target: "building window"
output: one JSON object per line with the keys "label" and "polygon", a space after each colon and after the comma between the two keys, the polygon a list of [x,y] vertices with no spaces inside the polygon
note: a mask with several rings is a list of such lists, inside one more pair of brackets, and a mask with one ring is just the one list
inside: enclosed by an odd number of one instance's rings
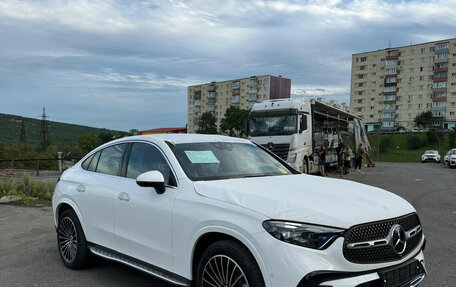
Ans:
{"label": "building window", "polygon": [[421,48],[421,54],[424,54],[425,52],[425,48]]}
{"label": "building window", "polygon": [[418,104],[418,109],[421,110],[422,108],[422,104]]}
{"label": "building window", "polygon": [[410,68],[410,73],[414,73],[414,68]]}
{"label": "building window", "polygon": [[420,59],[421,63],[425,62],[425,58],[423,57],[421,58]]}
{"label": "building window", "polygon": [[419,94],[419,99],[423,99],[423,94]]}

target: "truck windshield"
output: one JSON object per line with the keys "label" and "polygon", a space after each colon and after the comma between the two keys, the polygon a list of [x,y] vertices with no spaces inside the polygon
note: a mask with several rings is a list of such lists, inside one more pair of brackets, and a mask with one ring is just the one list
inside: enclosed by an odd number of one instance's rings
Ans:
{"label": "truck windshield", "polygon": [[269,116],[265,115],[251,115],[249,118],[249,136],[258,136],[281,135],[289,135],[293,134],[297,132],[297,114],[288,114],[286,115],[273,115]]}
{"label": "truck windshield", "polygon": [[224,142],[200,142],[196,143],[187,143],[177,144],[171,147],[179,163],[188,177],[194,181],[252,177],[273,176],[286,175],[294,173],[285,166],[262,149],[252,144],[246,143]]}

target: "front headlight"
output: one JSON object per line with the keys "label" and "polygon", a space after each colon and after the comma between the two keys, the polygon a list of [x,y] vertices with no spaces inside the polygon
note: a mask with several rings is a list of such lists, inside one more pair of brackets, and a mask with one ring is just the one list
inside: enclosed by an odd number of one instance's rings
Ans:
{"label": "front headlight", "polygon": [[296,162],[297,154],[295,153],[296,154],[291,154],[287,162],[290,163],[294,163]]}
{"label": "front headlight", "polygon": [[337,237],[342,236],[344,230],[342,229],[320,226],[301,223],[271,220],[270,220],[263,222],[263,226],[266,230],[266,231],[279,240],[289,243],[301,246],[316,249],[326,249]]}

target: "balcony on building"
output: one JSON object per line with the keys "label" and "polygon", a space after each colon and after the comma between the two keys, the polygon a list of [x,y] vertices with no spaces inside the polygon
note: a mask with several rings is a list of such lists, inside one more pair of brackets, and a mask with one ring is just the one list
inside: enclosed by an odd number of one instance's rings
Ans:
{"label": "balcony on building", "polygon": [[257,78],[255,77],[251,77],[249,81],[249,85],[252,86],[253,85],[257,85]]}
{"label": "balcony on building", "polygon": [[214,91],[210,91],[208,94],[208,98],[215,98],[216,94],[216,92]]}
{"label": "balcony on building", "polygon": [[234,91],[234,89],[239,89],[240,87],[240,81],[236,81],[231,83],[231,87]]}
{"label": "balcony on building", "polygon": [[384,104],[383,107],[383,111],[390,111],[394,112],[396,108],[396,105],[394,104]]}
{"label": "balcony on building", "polygon": [[432,95],[431,99],[433,102],[436,101],[445,101],[446,99],[446,91],[437,91],[439,92],[434,91]]}
{"label": "balcony on building", "polygon": [[385,102],[392,103],[390,102],[395,102],[396,100],[396,94],[394,93],[383,93],[383,101]]}
{"label": "balcony on building", "polygon": [[257,100],[257,95],[256,93],[254,94],[249,94],[248,101],[251,102],[256,102]]}
{"label": "balcony on building", "polygon": [[448,70],[448,62],[439,62],[434,64],[434,71],[435,73],[442,72],[447,72]]}
{"label": "balcony on building", "polygon": [[238,96],[232,96],[231,99],[231,103],[234,104],[239,104],[240,100],[240,97]]}
{"label": "balcony on building", "polygon": [[437,43],[434,50],[435,52],[435,54],[440,53],[448,52],[449,50],[449,44],[448,42],[445,42],[441,43]]}
{"label": "balcony on building", "polygon": [[391,50],[387,51],[386,61],[387,60],[393,60],[398,58],[399,56],[399,51],[397,50]]}
{"label": "balcony on building", "polygon": [[232,96],[239,96],[240,94],[240,89],[233,89],[232,92]]}
{"label": "balcony on building", "polygon": [[438,71],[440,72],[435,72],[433,78],[433,82],[446,82],[447,80],[447,71]]}
{"label": "balcony on building", "polygon": [[201,86],[196,86],[198,87],[194,87],[194,90],[195,94],[200,94],[201,92]]}
{"label": "balcony on building", "polygon": [[447,86],[447,82],[445,81],[434,81],[432,85],[432,88],[434,92],[442,91],[446,91]]}
{"label": "balcony on building", "polygon": [[207,109],[208,112],[213,112],[215,109],[215,105],[211,104],[208,104]]}
{"label": "balcony on building", "polygon": [[199,100],[195,100],[194,102],[194,106],[197,107],[201,106],[201,101]]}
{"label": "balcony on building", "polygon": [[208,85],[208,91],[210,92],[214,92],[216,90],[216,86],[215,83],[212,83]]}

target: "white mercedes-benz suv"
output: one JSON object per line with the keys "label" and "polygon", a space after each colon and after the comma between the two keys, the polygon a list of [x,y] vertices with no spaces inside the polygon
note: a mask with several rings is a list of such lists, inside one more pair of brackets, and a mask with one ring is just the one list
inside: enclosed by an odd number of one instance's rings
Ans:
{"label": "white mercedes-benz suv", "polygon": [[279,158],[263,148],[243,139],[212,135],[174,135],[168,134],[128,137],[110,142],[92,151],[74,166],[63,173],[55,189],[53,200],[58,249],[63,263],[72,270],[82,268],[95,255],[120,262],[181,286],[212,287],[230,287],[379,286],[417,286],[426,275],[423,253],[425,240],[421,224],[415,209],[401,197],[381,189],[349,181],[312,176],[298,173]]}

